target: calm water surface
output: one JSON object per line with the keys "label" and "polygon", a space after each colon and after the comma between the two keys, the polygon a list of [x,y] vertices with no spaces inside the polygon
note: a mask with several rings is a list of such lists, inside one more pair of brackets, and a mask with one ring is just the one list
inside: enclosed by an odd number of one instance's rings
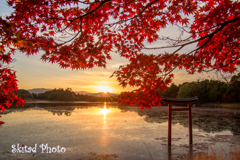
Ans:
{"label": "calm water surface", "polygon": [[[167,120],[168,116],[167,107],[154,107],[150,110],[142,110],[137,107],[133,107],[119,106],[115,103],[85,103],[63,104],[45,103],[43,104],[28,104],[23,108],[15,108],[6,110],[1,119],[6,123],[0,127],[0,159],[61,159],[125,159],[164,159],[181,159],[189,155],[193,155],[207,149],[216,151],[223,154],[229,150],[235,144],[240,145],[240,110],[232,109],[224,109],[214,108],[210,109],[204,108],[193,108],[192,112],[193,120],[193,145],[189,145],[187,112],[173,112],[172,139],[172,145],[170,149],[167,145]],[[36,147],[36,153],[12,153],[12,145],[14,145]],[[50,148],[57,147],[66,149],[65,153],[46,153],[47,151],[40,148],[41,144]]]}

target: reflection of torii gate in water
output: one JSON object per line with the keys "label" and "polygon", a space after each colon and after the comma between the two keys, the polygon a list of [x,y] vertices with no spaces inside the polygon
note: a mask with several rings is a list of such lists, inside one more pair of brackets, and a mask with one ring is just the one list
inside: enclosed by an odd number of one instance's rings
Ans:
{"label": "reflection of torii gate in water", "polygon": [[[191,109],[191,105],[197,101],[198,99],[197,97],[194,97],[190,98],[183,98],[179,99],[173,98],[164,98],[162,99],[165,104],[168,104],[168,144],[170,147],[171,143],[171,132],[172,122],[171,124],[172,118],[172,111],[181,111],[188,110],[188,115],[189,131],[189,143],[192,144],[192,120]],[[173,105],[176,104],[187,104],[188,107],[186,108],[187,107],[176,108],[172,108],[172,104]]]}

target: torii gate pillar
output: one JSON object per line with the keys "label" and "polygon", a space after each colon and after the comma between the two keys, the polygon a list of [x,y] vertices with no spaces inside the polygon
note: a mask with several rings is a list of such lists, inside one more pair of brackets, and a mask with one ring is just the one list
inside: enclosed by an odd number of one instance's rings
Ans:
{"label": "torii gate pillar", "polygon": [[[183,98],[179,99],[175,98],[164,98],[162,99],[165,104],[168,104],[168,143],[169,147],[171,144],[171,138],[172,122],[172,112],[175,111],[182,111],[186,110],[188,111],[188,115],[189,131],[189,142],[191,145],[193,140],[192,135],[192,122],[191,107],[194,102],[195,104],[198,99],[197,97],[193,97],[191,98]],[[172,108],[173,103],[174,104],[187,104],[188,107],[186,108],[183,107],[179,108]]]}

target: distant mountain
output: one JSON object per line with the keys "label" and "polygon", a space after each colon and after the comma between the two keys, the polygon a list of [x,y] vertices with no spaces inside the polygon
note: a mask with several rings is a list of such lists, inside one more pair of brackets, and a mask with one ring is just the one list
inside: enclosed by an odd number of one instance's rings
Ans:
{"label": "distant mountain", "polygon": [[90,96],[101,97],[116,96],[120,95],[119,94],[113,93],[108,93],[110,92],[104,93],[105,92],[92,93],[85,91],[77,91],[74,93],[79,94],[77,93]]}
{"label": "distant mountain", "polygon": [[30,93],[34,93],[38,94],[39,93],[43,93],[47,91],[51,90],[53,89],[41,88],[36,88],[28,90]]}
{"label": "distant mountain", "polygon": [[89,96],[102,97],[108,97],[113,96],[117,96],[120,95],[115,93],[111,93],[107,92],[107,93],[102,92],[98,92],[100,93],[95,93],[89,94]]}
{"label": "distant mountain", "polygon": [[77,93],[85,95],[92,94],[92,93],[85,91],[75,91],[74,90],[75,94],[79,94]]}
{"label": "distant mountain", "polygon": [[[117,96],[120,94],[112,93],[108,93],[110,92],[104,93],[105,92],[92,93],[85,91],[75,91],[74,90],[75,94],[79,94],[77,93],[84,95],[99,97],[108,97],[113,96]],[[32,89],[27,90],[31,93],[37,93],[35,94],[43,93],[47,91],[51,90],[53,89],[41,88],[35,88],[33,89]]]}

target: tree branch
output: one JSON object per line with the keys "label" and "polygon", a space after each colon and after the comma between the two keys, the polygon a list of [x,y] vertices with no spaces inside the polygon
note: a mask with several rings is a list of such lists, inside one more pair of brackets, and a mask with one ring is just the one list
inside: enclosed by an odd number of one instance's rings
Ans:
{"label": "tree branch", "polygon": [[206,38],[211,37],[215,34],[223,29],[227,24],[235,22],[239,20],[240,20],[240,17],[235,17],[237,18],[234,18],[218,25],[219,26],[221,26],[213,32],[205,36],[201,37],[197,39],[186,43],[173,46],[165,46],[161,47],[149,48],[146,47],[142,49],[158,49],[171,48],[178,47],[182,48],[187,45],[195,43]]}

